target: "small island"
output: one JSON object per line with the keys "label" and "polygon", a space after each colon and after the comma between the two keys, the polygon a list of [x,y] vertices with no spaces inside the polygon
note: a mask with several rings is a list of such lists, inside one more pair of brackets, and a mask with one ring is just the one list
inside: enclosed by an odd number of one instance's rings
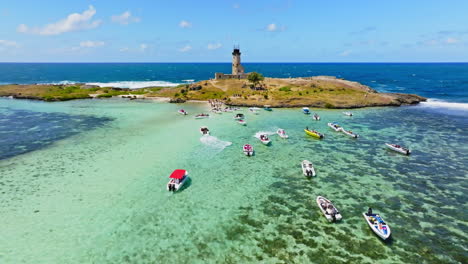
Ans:
{"label": "small island", "polygon": [[222,101],[227,105],[235,106],[260,107],[267,105],[271,107],[297,107],[338,108],[356,108],[382,106],[396,106],[414,104],[427,100],[426,98],[412,94],[390,93],[381,93],[363,84],[330,76],[324,76],[289,78],[265,78],[262,74],[255,72],[245,73],[240,60],[241,54],[239,48],[235,46],[232,56],[232,74],[216,73],[214,78],[190,84],[185,84],[174,87],[150,87],[135,89],[112,87],[102,87],[81,83],[61,85],[40,84],[20,85],[16,84],[6,85],[0,85],[0,96],[7,96],[20,99],[31,99],[49,101],[61,101],[77,99],[119,97],[133,99],[162,99],[174,103],[181,103],[193,100],[201,101],[216,100]]}

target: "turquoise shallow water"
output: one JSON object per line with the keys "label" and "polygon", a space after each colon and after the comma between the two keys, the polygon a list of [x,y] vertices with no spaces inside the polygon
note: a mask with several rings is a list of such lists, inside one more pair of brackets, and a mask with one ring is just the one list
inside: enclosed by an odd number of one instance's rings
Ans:
{"label": "turquoise shallow water", "polygon": [[[244,128],[233,121],[233,114],[213,115],[211,119],[200,120],[176,114],[179,105],[142,101],[106,100],[85,100],[55,103],[47,103],[0,99],[0,115],[4,123],[18,114],[32,121],[0,126],[1,134],[37,133],[35,139],[21,141],[25,151],[8,155],[12,148],[1,147],[5,159],[0,160],[0,224],[2,231],[0,238],[0,263],[357,263],[467,263],[467,201],[466,197],[468,170],[468,121],[465,115],[454,115],[422,106],[354,110],[351,118],[332,110],[312,110],[321,114],[322,120],[317,122],[302,114],[300,109],[286,109],[252,115],[245,109],[248,125]],[[383,243],[370,231],[361,214],[369,206],[380,213],[392,228],[392,240]],[[332,200],[342,213],[343,221],[335,224],[327,222],[315,204],[316,195],[322,195]],[[176,168],[188,169],[191,180],[183,191],[173,194],[165,191],[168,175]],[[263,146],[254,136],[258,131],[273,132],[278,128],[284,128],[291,138],[284,140],[272,134],[272,146]],[[327,122],[337,122],[361,135],[360,139],[354,140],[325,126]],[[382,145],[386,142],[397,142],[413,149],[409,158],[389,151]],[[300,162],[304,159],[310,160],[316,165],[317,177],[310,180],[301,175]],[[306,125],[325,134],[325,139],[317,140],[306,136],[302,130]],[[191,114],[206,111],[206,104],[184,104],[184,108]],[[257,155],[249,158],[242,154],[242,145],[246,143],[253,144]],[[201,125],[209,126],[213,137],[202,138],[198,130]],[[53,125],[35,128],[34,118]]]}

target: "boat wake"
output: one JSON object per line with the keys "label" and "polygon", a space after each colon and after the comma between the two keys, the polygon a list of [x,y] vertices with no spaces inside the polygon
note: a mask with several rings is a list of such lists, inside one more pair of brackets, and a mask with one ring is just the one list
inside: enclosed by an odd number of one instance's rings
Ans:
{"label": "boat wake", "polygon": [[277,134],[276,133],[276,131],[261,131],[257,132],[254,136],[255,137],[258,139],[259,139],[261,134],[266,134],[270,136],[271,135]]}
{"label": "boat wake", "polygon": [[468,111],[468,103],[462,103],[450,102],[434,99],[428,99],[427,102],[420,102],[421,106],[425,107],[438,108],[444,108],[456,110],[461,110]]}
{"label": "boat wake", "polygon": [[232,142],[226,141],[221,140],[214,136],[209,135],[205,135],[200,138],[200,141],[205,145],[215,149],[222,150],[231,145],[232,145]]}

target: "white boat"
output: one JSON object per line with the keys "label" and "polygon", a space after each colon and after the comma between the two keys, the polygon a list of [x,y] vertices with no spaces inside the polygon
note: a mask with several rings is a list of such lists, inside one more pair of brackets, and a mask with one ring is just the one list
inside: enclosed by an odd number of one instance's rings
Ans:
{"label": "white boat", "polygon": [[268,145],[271,141],[268,137],[268,135],[266,134],[261,134],[259,137],[260,140],[263,144]]}
{"label": "white boat", "polygon": [[302,161],[301,165],[303,173],[306,176],[310,176],[308,177],[316,176],[315,170],[312,163],[310,161],[306,160]]}
{"label": "white boat", "polygon": [[314,113],[315,114],[311,117],[315,120],[318,121],[320,120],[320,116],[318,114]]}
{"label": "white boat", "polygon": [[277,133],[280,137],[285,139],[289,137],[286,133],[284,129],[279,129],[278,128]]}
{"label": "white boat", "polygon": [[184,109],[180,109],[179,111],[178,109],[178,113],[182,115],[187,115],[188,114]]}
{"label": "white boat", "polygon": [[234,119],[239,120],[244,119],[244,114],[240,113],[239,113],[235,115]]}
{"label": "white boat", "polygon": [[345,130],[344,127],[341,131],[345,134],[353,138],[358,138],[359,136],[359,135],[355,133],[350,130]]}
{"label": "white boat", "polygon": [[390,237],[391,233],[390,227],[387,225],[379,214],[373,214],[363,213],[363,215],[366,220],[366,221],[374,233],[378,235],[381,239],[385,240]]}
{"label": "white boat", "polygon": [[208,128],[209,127],[203,126],[201,127],[200,128],[200,133],[203,135],[210,135],[210,132]]}
{"label": "white boat", "polygon": [[222,111],[218,109],[212,109],[212,112],[218,114],[222,114]]}
{"label": "white boat", "polygon": [[249,144],[245,144],[243,147],[243,151],[245,155],[249,156],[253,156],[254,152],[253,146],[252,146]]}
{"label": "white boat", "polygon": [[233,112],[234,110],[234,109],[230,107],[226,107],[226,109],[225,107],[223,111],[226,112]]}
{"label": "white boat", "polygon": [[334,130],[338,132],[342,130],[342,127],[336,123],[328,123],[327,125]]}
{"label": "white boat", "polygon": [[205,114],[201,113],[203,114],[197,114],[195,117],[195,119],[198,119],[209,118],[209,114]]}
{"label": "white boat", "polygon": [[304,114],[310,114],[310,109],[307,107],[303,107],[302,110]]}
{"label": "white boat", "polygon": [[170,176],[169,175],[170,180],[167,185],[167,189],[168,191],[172,191],[174,192],[179,190],[187,181],[188,177],[188,173],[186,170],[178,169],[176,170],[174,170]]}
{"label": "white boat", "polygon": [[387,143],[384,144],[390,149],[403,154],[408,155],[412,152],[410,150],[399,145]]}
{"label": "white boat", "polygon": [[350,112],[343,112],[343,114],[348,116],[352,116],[354,115]]}
{"label": "white boat", "polygon": [[246,126],[247,123],[245,123],[247,122],[241,119],[237,121],[238,123],[239,124],[245,126]]}
{"label": "white boat", "polygon": [[253,107],[249,108],[249,111],[252,113],[257,115],[258,113],[259,115],[258,110],[260,110],[260,109],[256,107]]}
{"label": "white boat", "polygon": [[321,196],[317,196],[316,201],[318,206],[329,222],[336,221],[338,221],[342,219],[342,217],[340,213],[330,200],[326,199],[326,198]]}

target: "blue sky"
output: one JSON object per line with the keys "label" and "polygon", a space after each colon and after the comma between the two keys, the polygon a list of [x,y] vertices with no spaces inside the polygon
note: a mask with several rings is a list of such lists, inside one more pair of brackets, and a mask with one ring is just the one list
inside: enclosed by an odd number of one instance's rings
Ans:
{"label": "blue sky", "polygon": [[191,1],[173,0],[169,1],[147,0],[87,0],[79,1],[45,0],[14,1],[0,0],[0,61],[5,62],[228,62],[233,44],[240,44],[244,62],[446,62],[468,61],[468,0],[442,1],[438,0],[414,1],[336,0],[332,1],[314,0],[273,0],[267,1],[221,0]]}

